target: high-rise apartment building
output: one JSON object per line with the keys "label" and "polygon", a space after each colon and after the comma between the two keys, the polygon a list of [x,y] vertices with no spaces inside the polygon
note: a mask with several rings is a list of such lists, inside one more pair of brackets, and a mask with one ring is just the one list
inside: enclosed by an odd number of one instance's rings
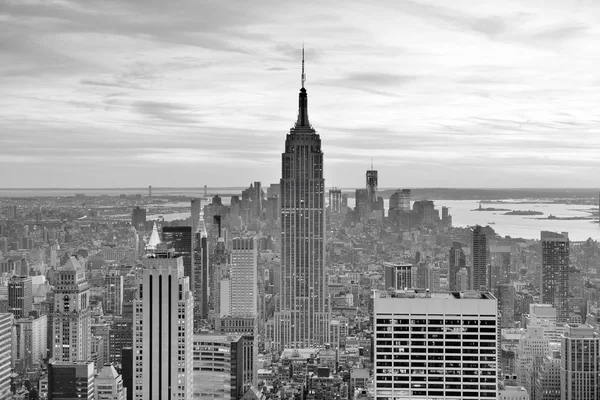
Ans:
{"label": "high-rise apartment building", "polygon": [[457,280],[457,274],[462,268],[466,268],[466,257],[464,251],[460,242],[453,242],[452,246],[449,250],[449,264],[448,273],[449,291],[458,291]]}
{"label": "high-rise apartment building", "polygon": [[355,211],[360,219],[365,218],[368,214],[369,210],[368,201],[368,193],[366,189],[356,189],[355,194]]}
{"label": "high-rise apartment building", "polygon": [[142,260],[143,266],[141,277],[138,283],[138,296],[134,303],[134,335],[133,346],[134,358],[133,398],[139,400],[180,399],[188,400],[192,398],[192,356],[193,316],[193,299],[189,287],[189,278],[184,274],[182,257],[168,258],[168,253],[166,258],[146,258]]}
{"label": "high-rise apartment building", "polygon": [[63,266],[57,270],[54,299],[54,312],[52,318],[52,343],[47,344],[52,347],[52,356],[55,361],[73,362],[91,360],[91,327],[89,303],[89,286],[84,269],[75,257],[70,257]]}
{"label": "high-rise apartment building", "polygon": [[497,305],[496,299],[489,293],[470,292],[432,293],[409,290],[390,294],[376,291],[374,301],[374,376],[375,400],[392,399],[495,399],[497,395],[498,344]]}
{"label": "high-rise apartment building", "polygon": [[600,338],[590,325],[567,325],[565,333],[561,336],[561,400],[599,399],[600,395],[599,367],[600,355]]}
{"label": "high-rise apartment building", "polygon": [[557,323],[567,323],[569,315],[568,298],[569,274],[569,240],[567,232],[560,233],[541,231],[542,258],[540,290],[541,290],[541,302],[545,304],[551,304],[557,309]]}
{"label": "high-rise apartment building", "polygon": [[95,369],[94,362],[90,361],[79,361],[69,362],[52,360],[48,366],[48,400],[82,400],[80,399],[94,400],[95,384]]}
{"label": "high-rise apartment building", "polygon": [[487,281],[488,259],[487,238],[481,226],[477,225],[472,232],[472,264],[471,285],[471,289],[476,290],[486,290],[490,288]]}
{"label": "high-rise apartment building", "polygon": [[8,398],[11,390],[11,376],[12,346],[13,342],[12,333],[14,316],[10,313],[0,313],[0,399]]}
{"label": "high-rise apartment building", "polygon": [[394,290],[400,290],[409,288],[413,288],[413,266],[409,263],[396,263],[384,262],[384,284],[386,290],[390,288]]}
{"label": "high-rise apartment building", "polygon": [[32,282],[32,278],[28,276],[12,276],[8,283],[8,311],[14,315],[15,319],[25,318],[29,316],[29,312],[33,311]]}
{"label": "high-rise apartment building", "polygon": [[325,227],[325,182],[323,176],[323,153],[321,149],[321,139],[309,122],[306,90],[303,83],[299,97],[299,110],[297,122],[286,137],[285,151],[282,155],[281,204],[281,286],[280,305],[276,320],[276,342],[281,346],[308,347],[326,343],[329,339],[329,315],[326,300]]}

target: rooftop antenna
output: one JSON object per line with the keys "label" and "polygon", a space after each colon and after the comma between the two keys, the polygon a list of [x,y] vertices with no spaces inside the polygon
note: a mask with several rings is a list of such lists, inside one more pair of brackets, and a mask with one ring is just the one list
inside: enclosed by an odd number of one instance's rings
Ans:
{"label": "rooftop antenna", "polygon": [[373,158],[371,158],[371,170],[373,170]]}
{"label": "rooftop antenna", "polygon": [[301,83],[301,87],[304,88],[305,79],[304,64],[305,64],[304,57],[304,42],[302,45],[302,70]]}

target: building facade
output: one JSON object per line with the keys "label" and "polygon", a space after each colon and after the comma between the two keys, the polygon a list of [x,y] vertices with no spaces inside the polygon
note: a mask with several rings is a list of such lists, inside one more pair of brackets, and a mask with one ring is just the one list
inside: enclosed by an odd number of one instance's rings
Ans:
{"label": "building facade", "polygon": [[13,342],[12,333],[13,322],[14,318],[11,313],[0,313],[0,399],[4,399],[9,396],[11,388],[11,378],[12,346]]}
{"label": "building facade", "polygon": [[52,358],[56,361],[71,362],[91,360],[91,321],[89,305],[89,286],[84,269],[75,257],[70,257],[66,262],[57,272],[54,299],[54,312],[52,318],[52,341],[51,345],[52,353]]}
{"label": "building facade", "polygon": [[93,362],[89,361],[68,362],[64,361],[51,361],[48,366],[48,400],[82,400],[80,399],[94,400],[95,385],[94,381],[95,377],[95,367]]}
{"label": "building facade", "polygon": [[600,338],[590,325],[567,325],[565,333],[561,336],[561,400],[590,399],[598,399],[600,395],[599,367],[600,355]]}
{"label": "building facade", "polygon": [[489,290],[488,279],[488,259],[487,238],[484,232],[478,224],[472,231],[472,262],[471,289],[476,290]]}
{"label": "building facade", "polygon": [[375,400],[392,399],[495,399],[498,393],[497,371],[498,367],[497,349],[498,345],[497,302],[493,295],[479,292],[423,293],[409,290],[393,293],[375,292],[374,303],[374,376]]}
{"label": "building facade", "polygon": [[8,310],[14,315],[15,319],[21,319],[29,316],[29,312],[33,311],[32,282],[32,278],[28,276],[12,276],[8,283]]}
{"label": "building facade", "polygon": [[146,258],[142,260],[144,267],[138,285],[138,296],[134,303],[134,337],[133,341],[134,361],[133,398],[139,400],[180,399],[191,399],[192,391],[192,356],[193,314],[193,299],[189,287],[189,278],[184,275],[183,259],[179,257],[173,258]]}

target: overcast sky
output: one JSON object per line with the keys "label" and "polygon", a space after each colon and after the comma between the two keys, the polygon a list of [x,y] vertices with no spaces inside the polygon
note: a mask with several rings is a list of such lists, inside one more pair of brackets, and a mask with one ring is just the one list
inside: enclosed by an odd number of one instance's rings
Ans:
{"label": "overcast sky", "polygon": [[600,2],[591,0],[488,0],[309,1],[137,0],[58,1],[0,0],[0,187],[53,187],[244,186],[257,179],[265,185],[279,181],[285,137],[296,118],[303,41],[306,48],[306,71],[310,121],[322,138],[327,186],[361,187],[372,157],[383,187],[597,187],[600,168]]}

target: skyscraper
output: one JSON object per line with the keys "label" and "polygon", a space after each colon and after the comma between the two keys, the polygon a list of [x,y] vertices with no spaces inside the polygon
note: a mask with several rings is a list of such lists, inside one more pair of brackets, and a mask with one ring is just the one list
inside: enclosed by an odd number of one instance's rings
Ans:
{"label": "skyscraper", "polygon": [[189,278],[184,275],[182,257],[168,258],[168,253],[166,258],[146,258],[142,260],[144,267],[139,283],[138,297],[134,302],[134,375],[133,398],[140,400],[177,399],[192,399],[192,368],[193,300],[189,287]]}
{"label": "skyscraper", "polygon": [[487,279],[488,251],[487,248],[487,238],[484,232],[482,231],[481,226],[477,225],[472,232],[472,264],[471,285],[471,289],[476,290],[488,290]]}
{"label": "skyscraper", "polygon": [[561,336],[561,349],[562,349],[560,373],[561,373],[561,399],[567,400],[586,399],[598,399],[600,394],[599,368],[600,352],[600,338],[590,325],[566,325],[567,331]]}
{"label": "skyscraper", "polygon": [[73,362],[91,360],[91,320],[89,305],[89,286],[84,269],[75,257],[70,257],[63,266],[58,269],[57,285],[55,286],[54,305],[54,313],[52,319],[52,342],[47,345],[52,348],[52,356],[55,361]]}
{"label": "skyscraper", "polygon": [[377,202],[378,177],[378,171],[372,168],[366,171],[366,180],[367,202],[367,214],[374,210]]}
{"label": "skyscraper", "polygon": [[194,296],[194,320],[195,326],[198,326],[199,321],[208,318],[209,308],[209,300],[210,264],[208,238],[204,220],[200,218],[198,230],[193,234],[194,238],[194,282],[192,282],[192,288]]}
{"label": "skyscraper", "polygon": [[197,198],[193,198],[192,200],[191,198],[191,222],[190,224],[192,228],[192,234],[195,234],[197,232],[199,225],[201,210],[201,199]]}
{"label": "skyscraper", "polygon": [[541,291],[541,302],[545,304],[551,304],[557,309],[557,323],[567,323],[569,314],[568,301],[568,295],[569,277],[568,273],[569,265],[569,240],[567,232],[559,233],[543,231],[541,233],[542,256],[541,281],[540,285]]}
{"label": "skyscraper", "polygon": [[432,293],[409,290],[390,294],[376,291],[374,295],[374,379],[375,399],[495,399],[497,394],[498,345],[497,308],[496,299],[489,293],[468,292],[462,293]]}
{"label": "skyscraper", "polygon": [[302,87],[300,91],[298,119],[286,138],[285,151],[282,155],[281,204],[281,285],[280,308],[277,324],[278,334],[276,340],[283,346],[310,346],[327,343],[329,335],[329,321],[326,303],[325,228],[325,184],[323,176],[323,155],[320,137],[309,123],[307,108],[307,93],[304,87],[304,59],[303,62]]}
{"label": "skyscraper", "polygon": [[233,248],[231,254],[230,285],[230,310],[229,315],[236,316],[256,316],[258,308],[258,272],[257,267],[258,255],[256,238],[235,238],[233,241]]}
{"label": "skyscraper", "polygon": [[466,268],[466,257],[464,251],[460,242],[453,242],[452,246],[449,250],[449,264],[448,273],[449,291],[458,291],[457,280],[457,275],[461,268]]}
{"label": "skyscraper", "polygon": [[12,276],[8,283],[8,303],[9,311],[14,315],[16,319],[24,318],[29,316],[29,312],[33,310],[32,285],[32,278],[28,276]]}
{"label": "skyscraper", "polygon": [[105,291],[103,301],[103,305],[105,313],[120,315],[122,314],[124,287],[124,280],[122,275],[120,275],[118,270],[113,270],[105,275]]}

